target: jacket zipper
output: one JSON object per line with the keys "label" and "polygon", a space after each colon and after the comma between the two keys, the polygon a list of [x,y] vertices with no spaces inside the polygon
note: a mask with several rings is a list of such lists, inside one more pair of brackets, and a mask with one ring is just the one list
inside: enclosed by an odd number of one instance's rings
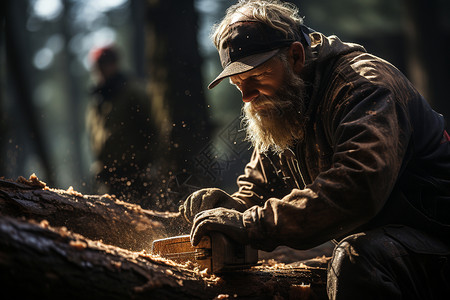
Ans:
{"label": "jacket zipper", "polygon": [[306,170],[306,168],[303,162],[305,161],[302,158],[301,154],[303,154],[300,147],[302,143],[298,143],[296,147],[296,152],[294,157],[296,157],[299,159],[295,159],[296,167],[297,165],[298,172],[304,185],[303,188],[306,188],[307,180],[309,180],[310,179],[304,177],[308,174],[305,174],[305,176],[303,176],[302,170]]}
{"label": "jacket zipper", "polygon": [[[306,183],[305,181],[301,170],[297,159],[295,154],[290,148],[289,150],[292,155],[290,158],[290,162],[288,166],[295,182],[297,186],[299,189],[303,189],[306,187]],[[302,184],[299,183],[296,174],[298,174],[301,180],[301,182]]]}

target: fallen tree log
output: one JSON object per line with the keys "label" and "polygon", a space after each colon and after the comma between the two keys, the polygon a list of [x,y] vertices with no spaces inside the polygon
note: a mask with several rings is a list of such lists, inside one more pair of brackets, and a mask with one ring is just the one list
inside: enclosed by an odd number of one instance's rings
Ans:
{"label": "fallen tree log", "polygon": [[178,213],[152,211],[143,209],[138,205],[130,204],[119,200],[109,195],[83,195],[70,188],[68,190],[50,189],[33,174],[28,181],[21,176],[17,181],[5,180],[0,180],[0,210],[2,214],[14,217],[22,217],[39,221],[46,220],[53,226],[65,226],[70,230],[93,240],[100,240],[105,243],[131,250],[138,251],[151,247],[152,240],[170,235],[176,235],[188,232],[187,226]]}
{"label": "fallen tree log", "polygon": [[[319,267],[315,268],[303,266],[296,267],[280,264],[263,264],[250,269],[215,275],[210,275],[199,269],[192,263],[181,265],[148,253],[151,240],[155,237],[166,234],[177,218],[177,214],[142,211],[138,206],[121,203],[109,196],[84,196],[72,191],[52,190],[40,185],[36,178],[15,182],[4,180],[0,181],[0,281],[0,286],[5,299],[186,299],[325,299],[326,269]],[[98,223],[102,230],[87,228],[96,227]],[[139,222],[150,228],[141,228]],[[82,218],[85,213],[91,218]],[[134,247],[121,247],[130,244]],[[133,242],[144,239],[148,241]]]}
{"label": "fallen tree log", "polygon": [[[309,299],[318,299],[318,287],[323,286],[323,270],[319,272],[304,268],[284,268],[256,267],[246,271],[237,271],[227,274],[209,276],[192,266],[180,265],[151,255],[143,251],[135,252],[89,240],[80,235],[70,232],[65,229],[50,227],[47,222],[36,223],[21,221],[7,217],[0,217],[0,249],[1,253],[0,268],[2,291],[12,296],[8,299],[134,299],[212,299],[220,295],[226,295],[230,298],[249,299],[273,299],[274,294],[283,299],[290,299],[293,294]],[[305,282],[313,285],[312,289],[305,287]]]}

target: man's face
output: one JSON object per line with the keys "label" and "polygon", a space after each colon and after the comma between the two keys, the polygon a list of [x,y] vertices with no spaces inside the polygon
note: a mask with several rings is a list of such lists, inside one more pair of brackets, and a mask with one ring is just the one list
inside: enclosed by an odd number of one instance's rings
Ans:
{"label": "man's face", "polygon": [[[282,84],[285,72],[284,67],[279,60],[273,58],[260,66],[247,72],[235,75],[230,77],[230,81],[241,91],[243,101],[247,103],[253,102],[253,100],[258,100],[260,96],[273,97]],[[253,103],[253,104],[257,109],[257,104]]]}
{"label": "man's face", "polygon": [[304,107],[304,83],[302,79],[294,73],[290,65],[285,57],[281,59],[277,56],[260,66],[247,72],[230,77],[230,81],[241,91],[244,103],[244,120],[247,126],[247,136],[254,146],[265,152],[270,149],[278,153],[293,145],[294,141],[303,139]]}

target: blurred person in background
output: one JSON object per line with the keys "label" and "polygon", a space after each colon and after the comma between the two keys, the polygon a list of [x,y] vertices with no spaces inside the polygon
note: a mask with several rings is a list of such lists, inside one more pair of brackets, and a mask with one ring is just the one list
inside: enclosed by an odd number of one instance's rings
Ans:
{"label": "blurred person in background", "polygon": [[91,59],[96,82],[91,93],[91,99],[87,107],[86,121],[95,160],[92,166],[92,170],[96,176],[97,188],[97,193],[108,193],[130,202],[140,204],[145,207],[151,206],[150,197],[151,174],[154,170],[154,153],[156,141],[156,127],[152,116],[151,103],[146,91],[144,83],[128,74],[122,70],[120,54],[116,46],[108,46],[96,49],[91,52]]}

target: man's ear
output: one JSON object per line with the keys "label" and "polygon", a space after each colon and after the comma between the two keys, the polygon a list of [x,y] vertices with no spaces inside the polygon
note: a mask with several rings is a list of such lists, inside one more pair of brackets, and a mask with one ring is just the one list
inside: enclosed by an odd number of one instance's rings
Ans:
{"label": "man's ear", "polygon": [[299,42],[297,41],[291,44],[288,51],[289,55],[289,60],[292,66],[294,73],[299,74],[302,69],[304,65],[305,61],[305,53],[303,45]]}

